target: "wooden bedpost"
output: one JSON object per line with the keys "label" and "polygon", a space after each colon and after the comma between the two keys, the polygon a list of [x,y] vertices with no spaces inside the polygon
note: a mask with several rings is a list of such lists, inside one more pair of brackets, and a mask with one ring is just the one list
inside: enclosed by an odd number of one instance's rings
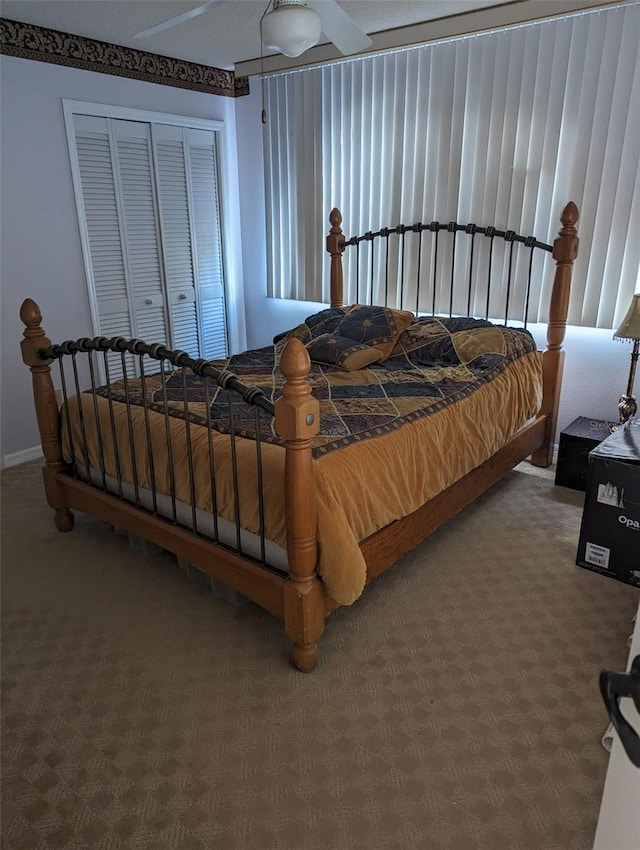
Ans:
{"label": "wooden bedpost", "polygon": [[561,215],[562,228],[554,242],[552,255],[557,264],[551,296],[547,332],[547,346],[543,354],[543,399],[541,412],[547,417],[544,444],[532,454],[532,463],[537,466],[548,467],[552,462],[564,360],[564,352],[562,348],[566,330],[572,271],[572,265],[577,255],[579,241],[575,226],[580,216],[575,202],[568,202]]}
{"label": "wooden bedpost", "polygon": [[74,523],[74,516],[68,508],[62,491],[57,481],[57,475],[65,466],[63,459],[59,413],[51,374],[50,361],[40,361],[36,355],[40,349],[49,347],[51,343],[41,326],[42,316],[38,306],[32,299],[27,299],[23,302],[20,312],[20,317],[25,326],[21,348],[23,362],[29,367],[32,374],[33,391],[36,413],[42,448],[46,463],[42,470],[48,504],[55,510],[55,525],[60,532],[72,531]]}
{"label": "wooden bedpost", "polygon": [[275,403],[275,430],[285,441],[285,507],[287,527],[287,548],[291,575],[284,588],[285,630],[293,642],[292,661],[301,672],[310,672],[316,665],[319,653],[317,641],[324,629],[324,590],[315,570],[317,559],[317,535],[315,497],[315,485],[312,466],[311,439],[319,430],[319,402],[313,398],[306,378],[310,369],[309,355],[304,345],[294,337],[286,344],[280,360],[280,368],[286,380],[282,388],[282,395]]}
{"label": "wooden bedpost", "polygon": [[326,250],[331,255],[330,278],[330,291],[331,307],[344,307],[342,255],[345,248],[340,248],[340,243],[344,241],[344,236],[340,226],[342,222],[342,215],[338,209],[334,208],[331,212],[329,217],[331,228],[326,240]]}

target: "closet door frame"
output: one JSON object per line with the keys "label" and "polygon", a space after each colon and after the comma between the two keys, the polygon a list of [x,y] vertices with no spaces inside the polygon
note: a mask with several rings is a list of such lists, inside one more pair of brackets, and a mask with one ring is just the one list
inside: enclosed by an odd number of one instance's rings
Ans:
{"label": "closet door frame", "polygon": [[[212,131],[215,135],[218,169],[218,184],[220,215],[222,267],[225,293],[225,308],[229,350],[243,348],[244,330],[240,324],[231,290],[238,291],[238,281],[233,280],[233,269],[237,267],[240,239],[233,237],[233,229],[226,200],[227,144],[225,137],[225,124],[222,120],[193,118],[186,116],[90,102],[62,99],[63,110],[82,251],[93,332],[96,336],[100,334],[99,311],[92,269],[88,227],[82,212],[84,204],[79,163],[75,144],[74,115],[87,115],[105,118],[128,120],[153,124],[167,124],[179,127]],[[198,293],[196,293],[197,303],[200,309]],[[170,322],[169,310],[166,320]]]}

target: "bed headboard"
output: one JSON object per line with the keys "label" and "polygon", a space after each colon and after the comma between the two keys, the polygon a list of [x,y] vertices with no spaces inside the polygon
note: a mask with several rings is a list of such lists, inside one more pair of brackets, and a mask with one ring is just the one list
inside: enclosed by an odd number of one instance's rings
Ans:
{"label": "bed headboard", "polygon": [[341,229],[342,215],[335,207],[330,214],[331,227],[327,240],[327,250],[331,256],[331,306],[344,305],[343,262],[348,261],[351,278],[355,277],[355,292],[350,299],[359,303],[382,304],[424,315],[474,316],[506,323],[511,321],[528,325],[532,298],[545,300],[553,287],[545,288],[542,271],[546,255],[569,257],[569,265],[576,258],[578,242],[575,227],[578,217],[577,207],[571,201],[563,210],[560,236],[553,246],[528,236],[490,226],[433,221],[428,223],[400,224],[349,238],[345,237]]}
{"label": "bed headboard", "polygon": [[[343,256],[347,248],[354,247],[357,300],[364,296],[363,301],[408,309],[423,315],[464,315],[508,321],[520,312],[520,320],[526,328],[531,298],[535,296],[548,303],[546,349],[541,353],[543,394],[539,415],[545,418],[544,444],[532,454],[535,465],[548,466],[552,460],[564,361],[563,343],[566,329],[573,261],[577,256],[579,242],[576,229],[579,213],[575,202],[569,202],[562,211],[560,231],[552,246],[531,237],[523,237],[512,231],[455,222],[401,225],[346,239],[341,229],[342,217],[338,208],[330,213],[331,229],[326,241],[326,248],[331,257],[331,307],[344,306]],[[556,264],[553,280],[546,284],[542,272],[534,272],[534,251],[545,256],[550,252]],[[486,290],[477,286],[484,273],[487,283]],[[414,238],[412,248],[408,250],[408,238]],[[392,251],[390,239],[396,239],[396,247]],[[431,238],[425,249],[425,233]],[[462,239],[466,239],[465,248],[461,250]]]}

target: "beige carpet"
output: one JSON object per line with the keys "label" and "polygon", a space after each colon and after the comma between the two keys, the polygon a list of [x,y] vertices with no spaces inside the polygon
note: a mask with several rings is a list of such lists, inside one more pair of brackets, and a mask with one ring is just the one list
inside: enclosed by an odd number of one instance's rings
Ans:
{"label": "beige carpet", "polygon": [[574,566],[582,495],[554,486],[550,478],[515,472],[369,588],[357,605],[333,615],[323,638],[320,668],[306,677],[289,667],[281,625],[252,604],[238,609],[212,597],[201,582],[190,582],[167,555],[146,559],[100,523],[81,515],[72,534],[58,535],[40,489],[38,463],[3,473],[3,849],[8,850],[165,850],[410,850],[520,850],[577,850],[591,847],[607,760],[599,740],[607,722],[596,684],[599,668],[623,668],[637,591]]}

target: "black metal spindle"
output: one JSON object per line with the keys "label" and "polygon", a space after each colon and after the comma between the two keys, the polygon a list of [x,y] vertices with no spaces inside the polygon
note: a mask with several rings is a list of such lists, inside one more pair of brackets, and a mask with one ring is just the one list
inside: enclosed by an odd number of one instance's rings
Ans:
{"label": "black metal spindle", "polygon": [[485,319],[488,320],[490,307],[490,294],[492,270],[494,240],[494,234],[490,234],[490,242],[487,277],[487,289],[486,302]]}
{"label": "black metal spindle", "polygon": [[467,317],[471,316],[471,303],[472,297],[473,275],[473,267],[475,243],[475,227],[471,232],[469,267],[468,287],[467,310]]}
{"label": "black metal spindle", "polygon": [[254,408],[256,440],[257,485],[258,489],[259,524],[260,544],[260,557],[262,565],[266,563],[265,542],[265,527],[264,504],[263,477],[261,447],[260,422],[260,410],[256,405]]}
{"label": "black metal spindle", "polygon": [[527,328],[529,308],[532,273],[532,269],[534,252],[534,246],[532,245],[530,249],[528,269],[528,273],[524,314],[524,328]]}
{"label": "black metal spindle", "polygon": [[95,372],[93,358],[93,350],[88,350],[88,358],[91,386],[91,391],[93,402],[94,417],[96,425],[97,438],[98,442],[98,455],[103,489],[107,491],[106,472],[104,453],[104,448],[102,436],[102,429],[100,420],[96,390],[95,377]]}
{"label": "black metal spindle", "polygon": [[58,361],[61,381],[61,385],[63,396],[63,403],[62,407],[64,408],[69,444],[70,460],[73,477],[77,477],[77,466],[75,456],[73,435],[72,430],[68,402],[68,398],[65,374],[62,356]]}
{"label": "black metal spindle", "polygon": [[83,408],[82,399],[79,382],[75,350],[72,354],[72,364],[77,403],[80,423],[83,446],[83,460],[86,467],[87,478],[90,482],[90,462]]}
{"label": "black metal spindle", "polygon": [[433,277],[432,308],[432,315],[436,316],[436,300],[437,278],[438,252],[439,230],[436,223],[436,227],[434,233],[433,263]]}
{"label": "black metal spindle", "polygon": [[214,538],[217,542],[219,538],[218,520],[217,489],[215,471],[215,462],[211,415],[211,406],[209,388],[209,378],[204,377],[205,399],[207,413],[207,425],[208,447],[210,475],[211,490],[212,513],[214,529]]}
{"label": "black metal spindle", "polygon": [[389,234],[387,229],[385,228],[384,236],[386,237],[385,258],[385,295],[384,306],[388,306],[388,298],[389,276]]}
{"label": "black metal spindle", "polygon": [[175,475],[173,453],[168,405],[164,365],[166,359],[162,357],[160,360],[160,372],[163,397],[163,405],[165,425],[165,431],[167,450],[167,457],[170,487],[170,494],[172,509],[172,519],[175,524],[177,521],[176,498]]}
{"label": "black metal spindle", "polygon": [[419,313],[420,291],[421,267],[421,256],[422,250],[423,230],[421,226],[418,232],[418,246],[417,263],[416,286],[416,297],[415,314],[417,317]]}
{"label": "black metal spindle", "polygon": [[237,467],[237,458],[235,428],[235,416],[233,410],[233,393],[228,391],[229,405],[229,420],[232,466],[234,509],[236,532],[236,548],[238,552],[242,553],[241,540],[240,513],[240,506]]}
{"label": "black metal spindle", "polygon": [[374,302],[373,295],[374,273],[374,247],[375,243],[372,238],[370,242],[370,269],[369,292],[369,298],[366,304],[373,305]]}
{"label": "black metal spindle", "polygon": [[509,315],[509,306],[511,287],[514,245],[513,236],[515,235],[512,231],[508,231],[505,237],[506,240],[510,242],[510,246],[508,266],[507,286],[505,308],[505,316],[504,325],[507,327]]}
{"label": "black metal spindle", "polygon": [[453,303],[454,291],[455,269],[456,245],[456,238],[457,234],[455,222],[449,222],[448,230],[452,233],[452,249],[451,264],[450,285],[449,308],[449,318],[451,318],[453,314]]}
{"label": "black metal spindle", "polygon": [[111,386],[110,369],[108,359],[108,352],[105,348],[103,352],[103,357],[105,370],[106,388],[109,410],[114,456],[116,466],[118,493],[119,498],[123,497],[122,478],[119,444],[117,437],[117,433],[114,410],[112,390]]}
{"label": "black metal spindle", "polygon": [[191,504],[192,522],[192,530],[197,533],[196,493],[195,488],[193,456],[189,410],[188,401],[187,369],[183,367],[182,374],[183,406],[185,425],[185,437],[188,465],[189,487]]}
{"label": "black metal spindle", "polygon": [[403,309],[404,299],[404,277],[405,255],[405,227],[401,224],[398,229],[401,237],[400,242],[401,259],[400,266],[400,279],[401,283],[400,288],[400,309]]}
{"label": "black metal spindle", "polygon": [[130,447],[130,455],[133,479],[135,503],[139,508],[140,504],[138,472],[137,468],[136,453],[134,442],[134,432],[130,401],[129,386],[126,359],[126,351],[121,349],[121,363],[122,367],[125,396],[125,401]]}
{"label": "black metal spindle", "polygon": [[151,486],[153,513],[157,515],[158,511],[157,506],[157,491],[154,459],[153,452],[147,395],[146,378],[144,364],[144,354],[140,354],[139,359],[142,399],[143,397],[143,409],[145,425],[150,484]]}
{"label": "black metal spindle", "polygon": [[360,246],[357,242],[355,246],[356,248],[356,303],[360,303],[359,296],[360,270]]}

